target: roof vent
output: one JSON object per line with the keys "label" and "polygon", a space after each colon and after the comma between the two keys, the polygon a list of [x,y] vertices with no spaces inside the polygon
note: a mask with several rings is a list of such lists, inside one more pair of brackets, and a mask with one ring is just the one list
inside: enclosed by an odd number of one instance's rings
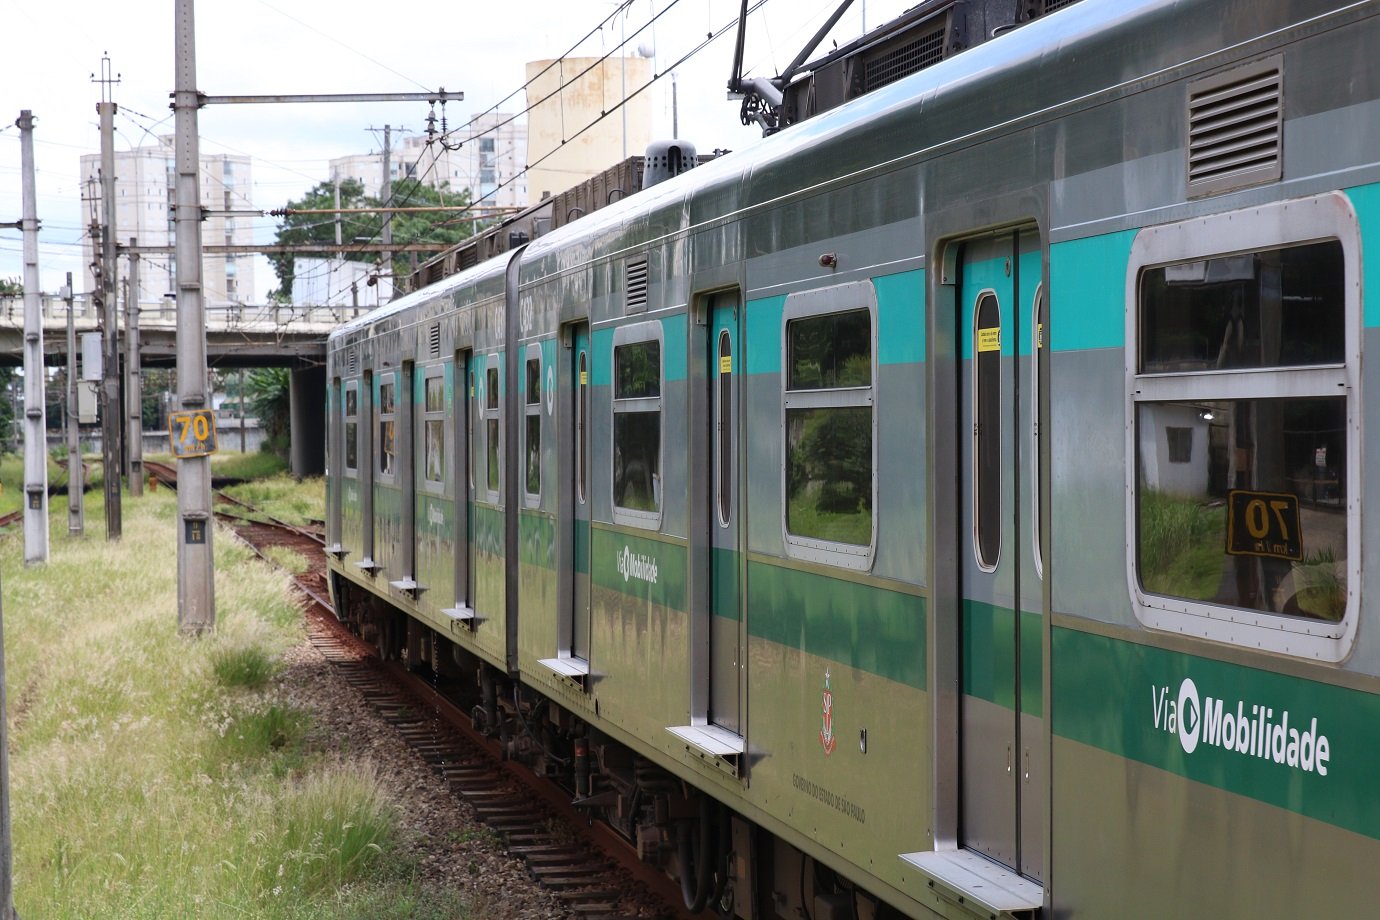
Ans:
{"label": "roof vent", "polygon": [[1188,100],[1187,189],[1190,198],[1277,180],[1281,177],[1282,79],[1281,57],[1271,58],[1196,81],[1190,85]]}
{"label": "roof vent", "polygon": [[647,306],[648,292],[648,261],[643,258],[635,261],[629,261],[626,266],[626,312],[631,313],[645,311]]}
{"label": "roof vent", "polygon": [[642,188],[647,188],[683,173],[697,165],[698,160],[695,146],[689,142],[677,140],[653,142],[646,151],[642,184]]}

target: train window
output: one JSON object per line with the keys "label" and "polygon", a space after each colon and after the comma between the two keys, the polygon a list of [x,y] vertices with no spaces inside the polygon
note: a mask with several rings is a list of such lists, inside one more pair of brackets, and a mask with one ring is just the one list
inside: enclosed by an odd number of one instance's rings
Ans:
{"label": "train window", "polygon": [[980,298],[974,312],[974,328],[973,393],[975,422],[973,430],[973,470],[975,543],[979,567],[986,571],[995,570],[1001,547],[1001,474],[1000,451],[1001,439],[1000,336],[1001,322],[1000,307],[994,293],[984,293]]}
{"label": "train window", "polygon": [[541,429],[542,377],[540,345],[531,345],[528,352],[530,356],[526,362],[525,390],[525,491],[528,497],[535,499],[540,495],[541,475]]}
{"label": "train window", "polygon": [[498,355],[491,355],[485,373],[483,401],[484,407],[486,458],[486,488],[492,501],[497,501],[499,496],[501,475],[500,468],[501,446]]}
{"label": "train window", "polygon": [[1034,548],[1033,559],[1037,577],[1043,577],[1044,550],[1040,516],[1041,511],[1040,492],[1043,472],[1042,445],[1039,417],[1042,390],[1046,376],[1047,359],[1046,338],[1046,321],[1047,317],[1043,286],[1037,289],[1033,311],[1032,336],[1032,374],[1031,423],[1032,489],[1032,544]]}
{"label": "train window", "polygon": [[1128,289],[1138,308],[1128,322],[1128,387],[1133,425],[1128,433],[1130,549],[1128,560],[1140,618],[1150,625],[1287,653],[1338,661],[1347,653],[1359,603],[1358,418],[1354,395],[1359,385],[1359,274],[1356,218],[1344,196],[1337,193],[1143,231],[1134,243]]}
{"label": "train window", "polygon": [[396,418],[395,381],[387,378],[379,383],[379,474],[386,476],[393,476],[396,451]]}
{"label": "train window", "polygon": [[424,390],[424,479],[429,483],[440,484],[444,481],[445,461],[445,400],[444,377],[437,375],[425,377]]}
{"label": "train window", "polygon": [[718,432],[719,449],[717,458],[718,468],[715,478],[717,490],[717,504],[719,521],[722,526],[727,526],[731,519],[733,470],[732,461],[734,443],[732,390],[733,382],[732,365],[733,361],[730,332],[722,329],[718,341],[718,386],[717,390],[716,425]]}
{"label": "train window", "polygon": [[787,301],[784,325],[784,531],[791,554],[858,567],[866,565],[875,536],[876,461],[875,452],[875,294],[869,282],[857,282],[791,296]]}
{"label": "train window", "polygon": [[577,447],[575,460],[577,471],[577,498],[582,503],[587,500],[587,443],[589,385],[588,384],[588,353],[582,350],[579,354],[578,369],[578,394],[575,423]]}
{"label": "train window", "polygon": [[346,384],[344,399],[344,464],[346,469],[353,472],[358,470],[358,383],[351,382]]}
{"label": "train window", "polygon": [[659,520],[662,494],[661,467],[662,401],[662,346],[659,322],[649,322],[619,328],[615,333],[613,356],[613,499],[616,520],[621,518],[645,526]]}

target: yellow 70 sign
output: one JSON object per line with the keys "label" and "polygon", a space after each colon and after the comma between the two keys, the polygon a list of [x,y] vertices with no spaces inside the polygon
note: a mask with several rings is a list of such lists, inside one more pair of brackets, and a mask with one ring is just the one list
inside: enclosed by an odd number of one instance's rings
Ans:
{"label": "yellow 70 sign", "polygon": [[177,458],[202,456],[217,452],[217,443],[214,410],[202,410],[173,412],[169,414],[169,434],[172,452]]}

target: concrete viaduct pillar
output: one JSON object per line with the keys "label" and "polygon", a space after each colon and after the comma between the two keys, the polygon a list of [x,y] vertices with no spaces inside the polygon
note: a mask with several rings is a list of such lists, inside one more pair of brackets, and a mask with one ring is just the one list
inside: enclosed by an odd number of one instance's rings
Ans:
{"label": "concrete viaduct pillar", "polygon": [[303,368],[294,368],[290,374],[289,392],[290,402],[290,445],[289,466],[291,474],[299,478],[324,475],[325,469],[325,424],[327,381],[325,366]]}

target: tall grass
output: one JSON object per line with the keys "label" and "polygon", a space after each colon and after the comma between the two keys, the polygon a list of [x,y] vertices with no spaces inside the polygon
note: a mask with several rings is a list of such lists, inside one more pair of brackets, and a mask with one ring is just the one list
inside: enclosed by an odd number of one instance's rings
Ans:
{"label": "tall grass", "polygon": [[[175,497],[162,491],[125,503],[122,541],[105,542],[97,502],[88,503],[87,538],[71,539],[62,526],[53,526],[51,563],[43,567],[22,567],[22,540],[0,540],[8,676],[16,904],[22,916],[53,918],[257,918],[303,920],[361,914],[352,906],[407,887],[415,868],[386,857],[397,838],[396,817],[369,767],[330,760],[307,746],[309,717],[276,695],[264,674],[300,636],[300,618],[283,579],[221,531],[215,541],[217,633],[208,639],[185,639],[177,632],[174,529]],[[55,502],[52,520],[60,525],[66,508]]]}
{"label": "tall grass", "polygon": [[1144,587],[1153,592],[1194,599],[1210,599],[1216,596],[1223,573],[1223,547],[1226,514],[1223,505],[1209,506],[1195,500],[1177,497],[1160,491],[1145,489],[1139,494],[1139,567]]}
{"label": "tall grass", "polygon": [[299,525],[324,518],[325,487],[322,478],[309,478],[298,481],[287,475],[280,475],[230,486],[225,491],[229,494],[253,505],[264,513],[291,524]]}

